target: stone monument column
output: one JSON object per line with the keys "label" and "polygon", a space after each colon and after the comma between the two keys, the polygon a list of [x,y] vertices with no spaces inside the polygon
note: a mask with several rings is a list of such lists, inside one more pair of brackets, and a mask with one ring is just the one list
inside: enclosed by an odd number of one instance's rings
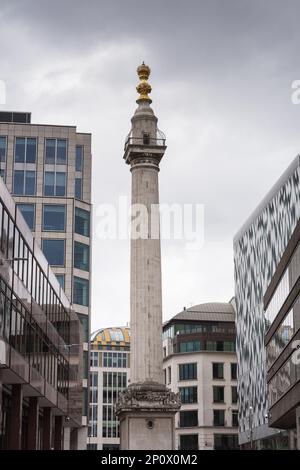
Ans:
{"label": "stone monument column", "polygon": [[163,384],[162,318],[161,257],[159,223],[159,196],[158,181],[159,165],[166,149],[164,134],[158,130],[156,117],[150,105],[152,101],[149,97],[151,87],[148,81],[151,69],[143,63],[137,70],[140,81],[137,87],[139,95],[137,102],[138,106],[131,120],[132,128],[125,143],[124,158],[132,173],[132,202],[130,302],[131,354],[131,383],[119,398],[117,408],[120,424],[121,449],[157,449],[165,450],[174,449],[174,417],[180,406],[178,397]]}

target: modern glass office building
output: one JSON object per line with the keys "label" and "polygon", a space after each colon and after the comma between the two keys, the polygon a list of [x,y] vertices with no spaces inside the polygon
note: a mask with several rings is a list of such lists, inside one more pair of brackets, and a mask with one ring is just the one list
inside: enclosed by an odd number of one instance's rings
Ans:
{"label": "modern glass office building", "polygon": [[70,344],[82,342],[82,328],[77,316],[71,309],[71,305],[15,203],[0,177],[0,449],[63,449],[65,441],[64,434],[71,436],[73,431],[65,432],[79,428],[81,424],[82,394],[82,348],[70,349]]}
{"label": "modern glass office building", "polygon": [[300,221],[299,221],[285,250],[264,297],[264,303],[266,326],[265,340],[267,361],[268,403],[269,409],[268,413],[269,423],[272,427],[289,430],[289,441],[291,449],[300,449],[300,352],[299,348],[300,342]]}
{"label": "modern glass office building", "polygon": [[241,445],[247,446],[251,445],[256,448],[285,448],[289,446],[287,433],[270,428],[268,414],[266,350],[264,342],[266,329],[266,322],[264,312],[264,296],[300,217],[300,160],[298,155],[234,238],[234,245],[235,288],[236,306],[237,352],[239,371],[239,419],[240,427],[239,440]]}
{"label": "modern glass office building", "polygon": [[91,263],[91,134],[78,133],[75,126],[66,126],[31,124],[31,113],[18,113],[0,112],[0,169],[2,177],[34,235],[35,240],[41,247],[61,286],[72,303],[84,329],[84,350],[85,376],[83,380],[84,394],[84,402],[82,414],[82,428],[78,433],[78,449],[86,448],[88,406],[88,369],[89,365],[88,352],[90,331]]}

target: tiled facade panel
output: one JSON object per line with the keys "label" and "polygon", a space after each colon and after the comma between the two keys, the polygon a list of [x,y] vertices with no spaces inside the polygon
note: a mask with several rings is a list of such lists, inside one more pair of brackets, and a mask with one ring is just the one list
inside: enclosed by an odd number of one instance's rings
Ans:
{"label": "tiled facade panel", "polygon": [[249,429],[249,407],[253,405],[253,428],[266,424],[267,404],[266,360],[264,341],[265,325],[263,307],[263,297],[293,231],[300,217],[300,170],[299,165],[294,172],[280,188],[261,213],[241,236],[235,241],[234,248],[235,292],[237,313],[236,317],[237,337],[237,353],[239,368],[239,411],[240,433]]}

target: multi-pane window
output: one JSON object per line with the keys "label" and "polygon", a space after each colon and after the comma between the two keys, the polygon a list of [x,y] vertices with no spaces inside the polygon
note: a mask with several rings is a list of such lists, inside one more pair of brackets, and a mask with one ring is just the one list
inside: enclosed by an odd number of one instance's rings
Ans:
{"label": "multi-pane window", "polygon": [[213,379],[223,379],[224,377],[224,364],[222,363],[213,363],[212,366]]}
{"label": "multi-pane window", "polygon": [[97,425],[98,421],[97,417],[98,407],[96,404],[91,404],[89,410],[89,416],[90,432],[90,436],[93,437],[97,437]]}
{"label": "multi-pane window", "polygon": [[233,380],[237,380],[237,363],[231,363],[231,379]]}
{"label": "multi-pane window", "polygon": [[63,274],[56,274],[56,277],[60,285],[63,290],[65,289],[65,275]]}
{"label": "multi-pane window", "polygon": [[128,353],[120,352],[104,352],[103,355],[103,367],[115,367],[124,368],[129,367],[129,357]]}
{"label": "multi-pane window", "polygon": [[214,450],[222,450],[239,449],[238,440],[238,435],[236,434],[214,434]]}
{"label": "multi-pane window", "polygon": [[224,403],[224,387],[222,386],[213,386],[213,401],[216,403]]}
{"label": "multi-pane window", "polygon": [[65,139],[46,139],[45,148],[45,164],[58,165],[66,165],[67,163],[67,140]]}
{"label": "multi-pane window", "polygon": [[16,170],[15,168],[14,172],[13,189],[13,193],[16,195],[34,195],[36,190],[36,172],[33,170]]}
{"label": "multi-pane window", "polygon": [[237,386],[233,386],[231,387],[232,395],[232,403],[235,404],[237,403],[238,399]]}
{"label": "multi-pane window", "polygon": [[17,206],[31,231],[32,230],[33,232],[35,229],[35,204],[27,203],[17,203]]}
{"label": "multi-pane window", "polygon": [[63,239],[43,239],[42,242],[42,248],[45,256],[49,264],[55,266],[64,266],[65,264],[65,240]]}
{"label": "multi-pane window", "polygon": [[115,413],[115,405],[118,399],[120,392],[124,390],[127,385],[127,376],[126,372],[103,372],[103,396],[102,437],[119,437],[119,423]]}
{"label": "multi-pane window", "polygon": [[224,426],[225,424],[225,411],[223,410],[213,410],[213,426]]}
{"label": "multi-pane window", "polygon": [[47,204],[43,204],[43,231],[58,231],[62,232],[65,231],[66,205]]}
{"label": "multi-pane window", "polygon": [[190,380],[197,379],[197,363],[190,363],[186,364],[179,364],[179,380]]}
{"label": "multi-pane window", "polygon": [[196,386],[193,386],[189,387],[185,387],[179,388],[180,396],[182,404],[197,403],[198,399],[197,398],[197,388]]}
{"label": "multi-pane window", "polygon": [[198,434],[182,434],[184,435],[180,435],[180,449],[178,450],[198,450]]}
{"label": "multi-pane window", "polygon": [[99,352],[97,351],[91,351],[90,356],[90,363],[91,367],[98,367],[99,365]]}
{"label": "multi-pane window", "polygon": [[66,174],[65,172],[55,171],[45,171],[44,180],[44,195],[47,196],[65,196],[66,194]]}
{"label": "multi-pane window", "polygon": [[16,137],[15,144],[15,152],[14,159],[15,163],[36,163],[37,142],[36,138],[22,137]]}
{"label": "multi-pane window", "polygon": [[198,426],[198,411],[196,410],[189,410],[185,411],[180,411],[180,418],[179,425],[181,428],[186,427],[191,427]]}
{"label": "multi-pane window", "polygon": [[76,207],[75,210],[75,232],[78,234],[88,237],[90,236],[90,212],[80,208]]}
{"label": "multi-pane window", "polygon": [[238,422],[238,410],[232,410],[232,426],[234,427],[238,427],[239,423]]}
{"label": "multi-pane window", "polygon": [[81,278],[77,277],[74,277],[74,290],[73,299],[74,303],[85,306],[89,306],[89,281],[86,279]]}
{"label": "multi-pane window", "polygon": [[88,245],[75,241],[74,244],[74,267],[80,269],[87,271],[89,270],[89,245]]}
{"label": "multi-pane window", "polygon": [[7,140],[5,136],[0,136],[0,162],[5,162],[6,160],[6,144]]}

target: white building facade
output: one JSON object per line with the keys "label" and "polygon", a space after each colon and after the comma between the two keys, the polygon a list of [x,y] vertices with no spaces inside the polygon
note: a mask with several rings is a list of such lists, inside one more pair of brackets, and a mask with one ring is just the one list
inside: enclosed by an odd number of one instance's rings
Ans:
{"label": "white building facade", "polygon": [[237,362],[235,351],[235,337],[234,308],[231,303],[211,303],[194,306],[183,311],[164,324],[164,338],[163,342],[164,354],[164,375],[166,385],[174,392],[179,393],[181,400],[181,410],[176,414],[175,423],[176,449],[185,450],[200,449],[198,450],[238,449]]}

